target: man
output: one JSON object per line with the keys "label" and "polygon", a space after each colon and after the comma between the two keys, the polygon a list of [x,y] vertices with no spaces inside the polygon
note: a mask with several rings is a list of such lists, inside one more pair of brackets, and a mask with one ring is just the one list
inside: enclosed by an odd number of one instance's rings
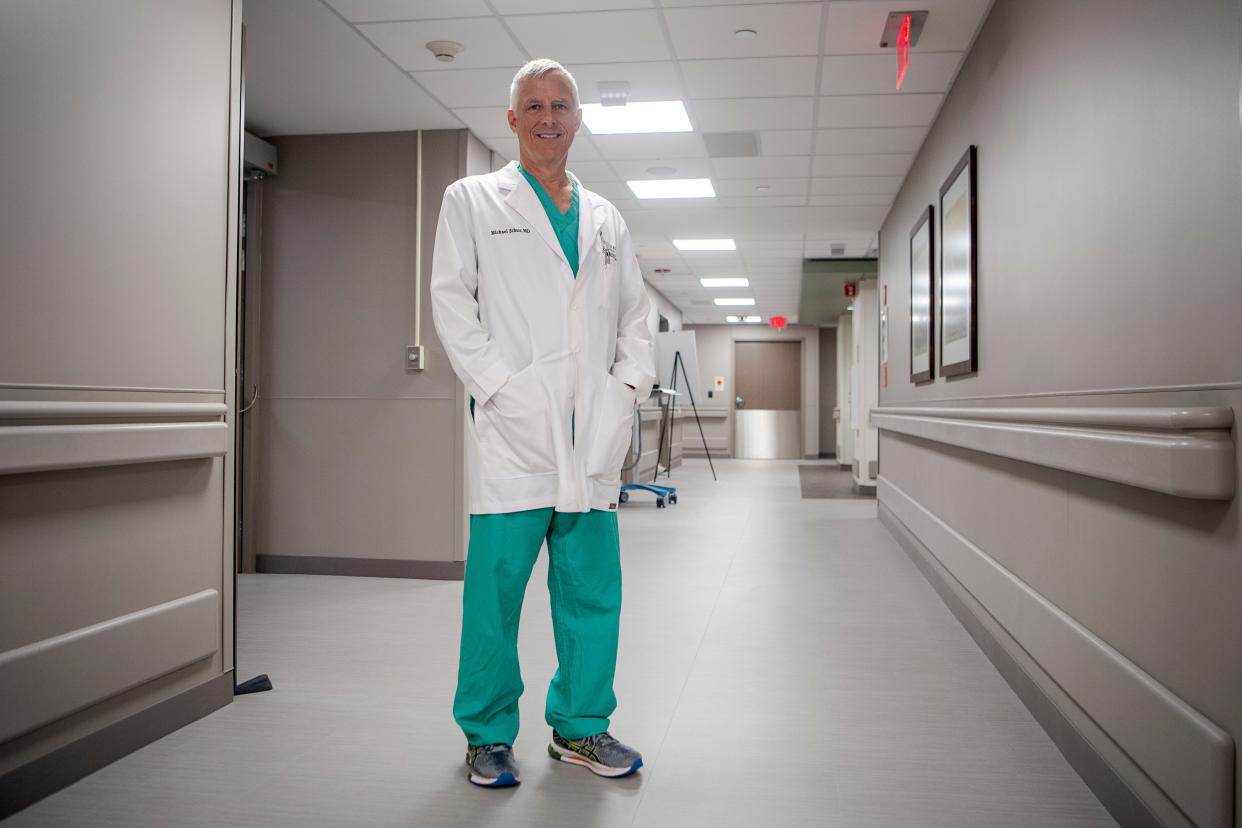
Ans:
{"label": "man", "polygon": [[462,179],[446,189],[436,237],[431,284],[433,316],[450,362],[471,396],[468,426],[470,537],[465,576],[461,646],[454,716],[467,738],[468,779],[479,786],[504,787],[520,782],[511,750],[519,727],[518,701],[523,689],[517,654],[518,623],[527,582],[544,540],[549,550],[549,586],[558,668],[548,690],[545,717],[553,729],[549,755],[610,777],[626,776],[641,768],[642,756],[607,733],[616,701],[613,691],[621,594],[617,509],[621,467],[629,445],[634,412],[655,381],[648,317],[650,305],[625,223],[612,204],[585,189],[565,170],[568,152],[582,119],[575,81],[559,62],[535,59],[522,68],[512,81],[509,126],[518,137],[520,160],[496,172]]}

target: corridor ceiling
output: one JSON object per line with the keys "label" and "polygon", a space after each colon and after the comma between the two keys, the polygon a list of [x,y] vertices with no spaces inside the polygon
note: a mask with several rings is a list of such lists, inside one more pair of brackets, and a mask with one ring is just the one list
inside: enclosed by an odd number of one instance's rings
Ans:
{"label": "corridor ceiling", "polygon": [[[829,0],[738,4],[719,0],[245,0],[248,128],[260,135],[469,128],[499,155],[515,159],[518,145],[505,120],[510,80],[518,67],[532,56],[557,58],[576,76],[582,103],[599,102],[599,82],[628,81],[632,101],[683,100],[694,130],[688,133],[592,135],[584,125],[574,143],[568,168],[622,211],[636,242],[644,276],[695,324],[722,323],[731,314],[781,315],[798,322],[803,259],[874,257],[878,230],[984,18],[992,0]],[[895,91],[895,53],[878,45],[889,11],[927,10],[929,14],[901,91]],[[624,182],[633,179],[710,177],[718,195],[712,199],[637,200]],[[751,132],[758,155],[714,158],[704,135]],[[733,238],[734,252],[678,252],[673,239]],[[466,49],[451,63],[439,62],[424,45],[431,40],[458,40]],[[709,276],[746,276],[750,288],[703,288],[698,279]],[[717,307],[713,299],[725,296],[754,296],[755,308]]]}

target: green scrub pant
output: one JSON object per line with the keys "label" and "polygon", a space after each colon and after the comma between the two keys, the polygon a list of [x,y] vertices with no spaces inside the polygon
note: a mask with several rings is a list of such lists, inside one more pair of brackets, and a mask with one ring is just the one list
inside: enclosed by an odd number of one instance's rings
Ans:
{"label": "green scrub pant", "polygon": [[459,672],[453,712],[470,745],[513,744],[519,729],[518,701],[524,689],[518,659],[518,626],[526,587],[541,545],[546,538],[549,552],[548,584],[558,667],[548,689],[544,719],[563,736],[574,740],[607,730],[616,702],[613,688],[618,642],[621,590],[619,539],[616,512],[596,510],[585,513],[564,513],[545,508],[502,514],[471,515],[469,547],[465,573]]}

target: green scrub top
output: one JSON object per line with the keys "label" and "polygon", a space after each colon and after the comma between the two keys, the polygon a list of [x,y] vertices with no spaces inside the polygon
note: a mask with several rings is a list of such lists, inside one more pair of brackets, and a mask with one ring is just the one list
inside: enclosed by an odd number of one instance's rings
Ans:
{"label": "green scrub top", "polygon": [[541,184],[518,163],[518,168],[534,190],[544,208],[556,236],[576,278],[579,265],[578,236],[579,228],[579,199],[577,182],[571,178],[572,188],[571,205],[565,213],[561,213],[555,202]]}

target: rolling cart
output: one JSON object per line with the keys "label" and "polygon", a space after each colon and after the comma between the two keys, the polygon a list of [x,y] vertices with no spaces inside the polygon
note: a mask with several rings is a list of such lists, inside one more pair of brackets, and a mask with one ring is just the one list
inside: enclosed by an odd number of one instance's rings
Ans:
{"label": "rolling cart", "polygon": [[[676,487],[660,485],[653,483],[631,483],[622,485],[619,496],[619,503],[625,503],[629,501],[631,491],[639,490],[651,492],[656,496],[656,508],[664,508],[668,505],[677,503],[677,494]],[[634,412],[634,431],[637,435],[636,441],[637,445],[634,462],[622,469],[622,473],[636,467],[642,457],[642,438],[641,413],[638,409]],[[636,440],[632,437],[632,445]]]}

